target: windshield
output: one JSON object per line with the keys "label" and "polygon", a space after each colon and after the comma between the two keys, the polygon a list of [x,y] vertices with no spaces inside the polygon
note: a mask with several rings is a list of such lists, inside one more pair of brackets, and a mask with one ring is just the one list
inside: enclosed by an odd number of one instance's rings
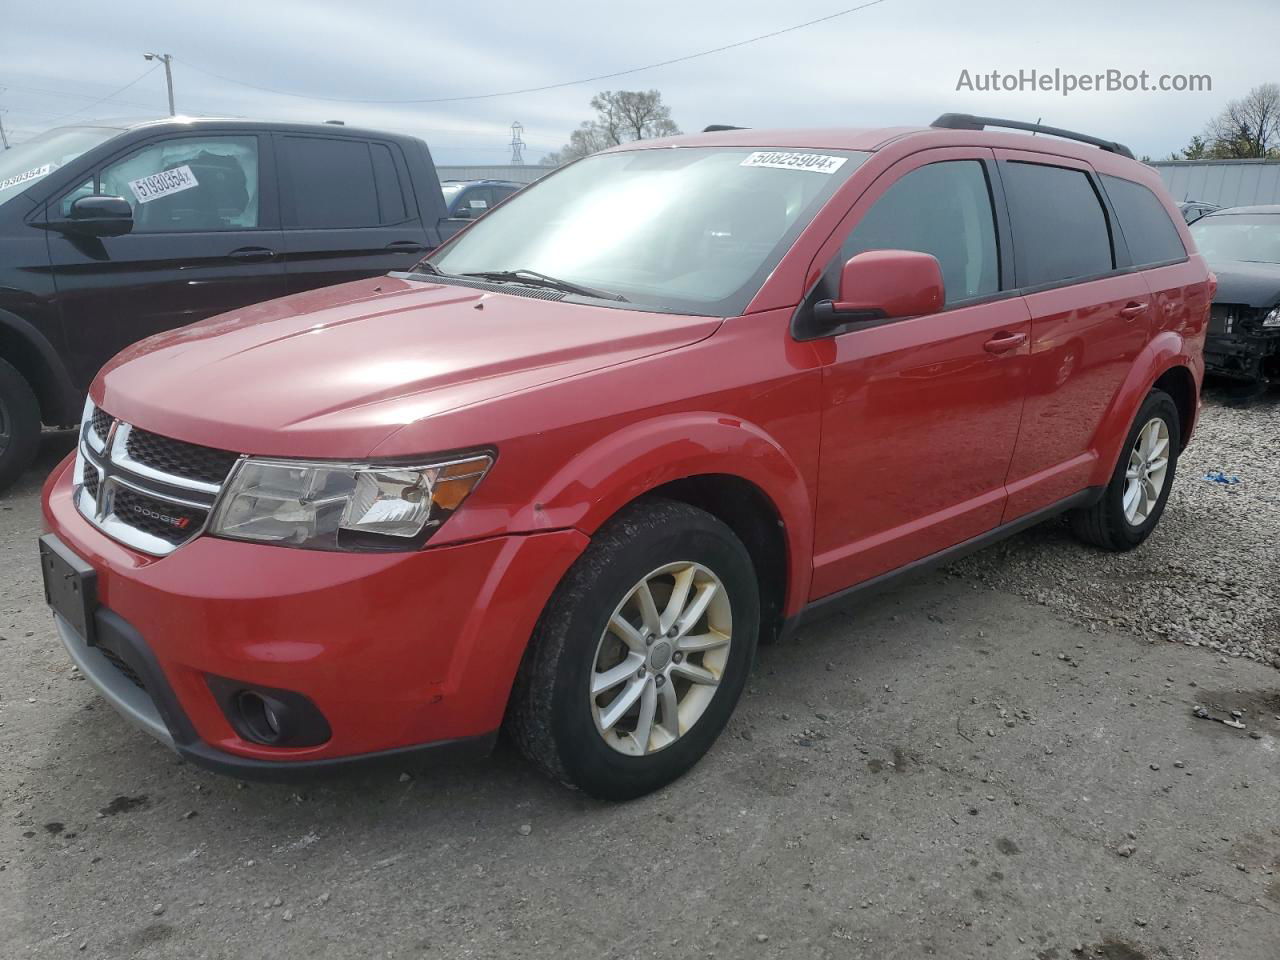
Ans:
{"label": "windshield", "polygon": [[442,190],[447,201],[451,199],[460,191],[461,191],[464,185],[460,183],[444,183],[442,186]]}
{"label": "windshield", "polygon": [[1201,253],[1210,264],[1226,261],[1247,261],[1271,263],[1280,263],[1280,215],[1247,215],[1228,214],[1206,217],[1197,221],[1189,229]]}
{"label": "windshield", "polygon": [[0,152],[0,204],[20,193],[35,181],[51,174],[61,166],[74,160],[85,152],[122,132],[120,128],[93,126],[55,128],[46,132],[7,151]]}
{"label": "windshield", "polygon": [[528,271],[611,294],[642,308],[727,317],[741,313],[787,249],[830,196],[867,157],[864,153],[828,150],[807,152],[693,147],[603,153],[581,160],[519,192],[428,259],[439,272],[452,275]]}

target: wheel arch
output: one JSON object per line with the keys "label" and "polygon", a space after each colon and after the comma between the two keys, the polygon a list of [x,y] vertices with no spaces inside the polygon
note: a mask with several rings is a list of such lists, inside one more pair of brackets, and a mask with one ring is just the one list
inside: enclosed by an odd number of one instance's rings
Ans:
{"label": "wheel arch", "polygon": [[1180,334],[1165,330],[1151,340],[1132,363],[1128,375],[1114,397],[1095,434],[1092,448],[1099,454],[1093,483],[1105,484],[1109,479],[1122,445],[1140,405],[1153,388],[1170,389],[1182,419],[1180,444],[1185,447],[1191,433],[1197,411],[1202,364],[1198,357],[1188,352],[1189,344]]}
{"label": "wheel arch", "polygon": [[728,525],[749,549],[762,581],[762,603],[779,618],[796,612],[807,594],[812,550],[812,498],[804,474],[782,446],[758,425],[719,413],[677,414],[632,425],[606,437],[562,466],[531,502],[530,515],[516,521],[516,529],[572,527],[589,536],[629,504],[646,495],[663,496],[702,508]]}
{"label": "wheel arch", "polygon": [[69,374],[53,346],[31,323],[6,310],[0,310],[0,357],[17,369],[30,386],[38,401],[43,422],[50,425],[74,423],[79,415],[80,392],[74,387]]}

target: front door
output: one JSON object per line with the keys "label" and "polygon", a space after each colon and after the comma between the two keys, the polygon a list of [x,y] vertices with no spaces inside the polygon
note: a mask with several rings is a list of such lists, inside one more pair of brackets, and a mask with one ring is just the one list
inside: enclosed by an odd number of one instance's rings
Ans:
{"label": "front door", "polygon": [[268,152],[257,134],[248,134],[170,137],[153,141],[109,162],[82,183],[49,205],[50,218],[67,217],[73,199],[90,194],[123,196],[133,208],[134,228],[129,235],[101,239],[58,233],[49,234],[49,250],[74,379],[84,386],[104,362],[123,348],[150,335],[286,293]]}
{"label": "front door", "polygon": [[840,264],[855,254],[875,249],[905,249],[929,253],[939,260],[946,288],[946,306],[935,315],[857,325],[817,345],[824,359],[822,436],[812,600],[891,571],[997,527],[1005,502],[1004,482],[1016,441],[1027,382],[1029,313],[1022,298],[1003,293],[1002,274],[993,153],[982,149],[952,148],[923,152],[897,164],[878,179],[857,203],[825,251],[824,286],[833,284]]}

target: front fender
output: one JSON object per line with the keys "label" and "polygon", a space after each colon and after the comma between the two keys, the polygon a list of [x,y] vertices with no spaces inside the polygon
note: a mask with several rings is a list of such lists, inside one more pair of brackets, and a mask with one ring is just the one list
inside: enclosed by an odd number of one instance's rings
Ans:
{"label": "front fender", "polygon": [[1192,350],[1189,341],[1178,332],[1165,330],[1153,337],[1135,359],[1125,380],[1117,392],[1095,435],[1092,447],[1098,454],[1092,484],[1101,486],[1108,483],[1139,407],[1158,379],[1174,367],[1184,367],[1190,370],[1197,387],[1197,398],[1203,378],[1203,360],[1200,354]]}
{"label": "front fender", "polygon": [[590,536],[627,503],[669,482],[695,476],[730,475],[751,483],[773,504],[782,523],[788,550],[788,585],[785,609],[791,614],[807,595],[812,551],[812,494],[804,475],[784,449],[758,425],[736,417],[710,412],[685,412],[636,423],[603,438],[571,458],[543,484],[534,498],[512,517],[512,530],[574,528]]}

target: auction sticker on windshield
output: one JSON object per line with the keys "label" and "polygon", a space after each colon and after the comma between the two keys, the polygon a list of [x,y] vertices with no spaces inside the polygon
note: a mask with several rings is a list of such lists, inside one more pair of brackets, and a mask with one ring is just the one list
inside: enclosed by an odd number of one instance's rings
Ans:
{"label": "auction sticker on windshield", "polygon": [[187,164],[127,182],[139,204],[144,204],[160,198],[198,186],[198,181]]}
{"label": "auction sticker on windshield", "polygon": [[845,162],[847,158],[821,154],[770,151],[772,152],[753,152],[739,164],[744,167],[760,167],[780,169],[794,169],[830,175],[837,171]]}
{"label": "auction sticker on windshield", "polygon": [[45,164],[16,175],[0,180],[0,191],[34,180],[47,175],[53,170],[53,164]]}

